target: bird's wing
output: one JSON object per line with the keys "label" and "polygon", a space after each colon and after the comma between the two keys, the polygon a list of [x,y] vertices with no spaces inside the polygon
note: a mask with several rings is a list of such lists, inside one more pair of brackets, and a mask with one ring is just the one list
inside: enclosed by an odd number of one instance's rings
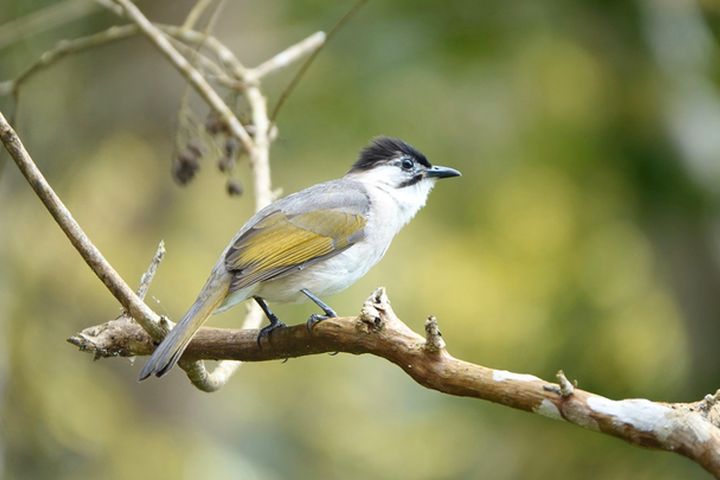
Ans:
{"label": "bird's wing", "polygon": [[235,275],[229,291],[235,291],[265,280],[274,279],[340,253],[364,237],[369,203],[365,194],[345,185],[324,185],[302,192],[306,194],[291,196],[259,214],[250,228],[246,229],[233,243],[225,255],[225,267]]}

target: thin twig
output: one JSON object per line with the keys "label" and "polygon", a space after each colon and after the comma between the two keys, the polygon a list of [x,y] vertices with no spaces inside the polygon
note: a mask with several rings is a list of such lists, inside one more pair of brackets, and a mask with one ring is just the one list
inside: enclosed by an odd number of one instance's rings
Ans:
{"label": "thin twig", "polygon": [[0,50],[17,41],[34,36],[40,33],[70,22],[96,11],[99,7],[91,0],[66,0],[60,2],[52,3],[46,7],[39,9],[19,18],[8,21],[0,26]]}
{"label": "thin twig", "polygon": [[134,25],[125,25],[123,26],[113,26],[104,31],[71,40],[61,40],[54,48],[43,53],[37,61],[32,64],[22,72],[14,79],[5,81],[0,83],[0,96],[7,95],[16,92],[21,85],[34,74],[43,69],[48,67],[60,59],[67,55],[76,53],[106,44],[111,42],[129,37],[137,33],[139,29]]}
{"label": "thin twig", "polygon": [[[177,114],[177,122],[175,138],[175,151],[173,155],[177,157],[182,150],[187,148],[187,142],[192,138],[204,135],[198,121],[193,117],[190,102],[190,94],[194,89],[187,83],[184,88]],[[241,82],[226,75],[225,71],[199,52],[205,42],[196,44],[191,47],[177,41],[176,47],[183,50],[193,64],[201,62],[197,69],[204,73],[207,78],[214,80],[234,90],[239,90]],[[199,11],[203,11],[211,3],[204,0],[198,0],[187,16],[181,29],[186,30],[193,28],[200,15]],[[211,17],[203,30],[207,39],[224,5],[224,0],[220,0],[216,5]],[[202,63],[204,58],[208,63]]]}
{"label": "thin twig", "polygon": [[156,273],[158,267],[166,252],[164,241],[161,240],[146,272],[142,275],[139,287],[136,292],[137,296],[142,300],[144,300],[150,285]]}
{"label": "thin twig", "polygon": [[[192,30],[184,30],[178,26],[158,24],[158,29],[178,40],[198,48],[202,47],[210,51],[222,63],[222,68],[205,56],[202,61],[212,72],[212,77],[224,85],[235,90],[240,90],[245,83],[240,79],[264,77],[289,64],[279,65],[275,70],[269,69],[269,65],[262,66],[261,76],[245,68],[228,48],[212,35]],[[0,82],[0,96],[5,96],[18,91],[21,86],[37,73],[49,67],[66,56],[79,53],[117,41],[123,40],[138,34],[140,30],[136,24],[129,24],[118,26],[113,26],[100,32],[73,39],[59,41],[52,49],[46,51],[34,62],[26,68],[15,78]],[[306,45],[308,51],[298,51],[296,56],[285,56],[285,61],[295,61],[310,51],[319,39],[319,32],[299,43],[302,44],[315,37],[312,42]],[[286,50],[276,55],[277,58],[286,55],[289,50],[298,48],[295,44]],[[233,71],[234,79],[223,73],[223,69]]]}
{"label": "thin twig", "polygon": [[[34,62],[13,79],[0,82],[0,96],[16,93],[22,85],[38,72],[49,67],[66,56],[79,53],[136,35],[140,32],[138,26],[133,24],[118,26],[113,26],[103,31],[90,35],[69,40],[61,40],[51,49],[44,52],[38,60]],[[233,71],[245,72],[232,52],[214,37],[210,36],[203,36],[203,33],[190,30],[183,30],[178,27],[170,25],[158,25],[158,28],[167,34],[181,41],[192,45],[205,47],[213,53],[217,59],[221,61],[226,69],[228,64],[233,65]],[[242,84],[224,74],[219,79],[220,83],[234,89],[239,89]],[[223,69],[213,68],[215,78]],[[206,58],[208,63],[212,60]]]}
{"label": "thin twig", "polygon": [[326,41],[326,36],[324,32],[319,31],[286,49],[256,67],[252,70],[255,79],[260,79],[270,74],[285,68],[307,54],[311,54],[319,49]]}
{"label": "thin twig", "polygon": [[[182,29],[193,30],[199,19],[205,11],[210,5],[214,0],[198,0],[195,5],[191,9],[181,27]],[[218,7],[215,12],[219,11],[221,7]],[[210,27],[208,30],[212,28]]]}
{"label": "thin twig", "polygon": [[[241,88],[242,83],[228,76],[224,69],[212,60],[198,51],[199,46],[189,46],[174,37],[169,37],[170,42],[180,51],[187,55],[190,60],[191,64],[195,65],[199,72],[202,71],[205,76],[214,80],[222,85],[236,90]],[[187,85],[187,91],[193,90],[191,86]]]}

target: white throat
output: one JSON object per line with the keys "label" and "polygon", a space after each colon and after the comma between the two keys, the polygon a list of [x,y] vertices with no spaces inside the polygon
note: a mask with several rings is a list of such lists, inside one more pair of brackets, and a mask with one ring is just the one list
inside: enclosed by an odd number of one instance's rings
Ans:
{"label": "white throat", "polygon": [[393,174],[398,170],[393,167],[380,167],[372,170],[358,173],[349,173],[346,178],[361,182],[370,189],[381,192],[386,199],[380,207],[390,209],[395,208],[398,223],[397,231],[409,222],[426,203],[429,194],[435,185],[436,179],[432,178],[426,178],[412,185],[401,187],[396,187],[404,180]]}

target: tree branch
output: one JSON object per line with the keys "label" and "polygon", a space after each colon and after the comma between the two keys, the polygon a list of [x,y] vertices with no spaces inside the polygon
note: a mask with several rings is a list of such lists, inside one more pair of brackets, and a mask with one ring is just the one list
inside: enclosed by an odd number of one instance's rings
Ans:
{"label": "tree branch", "polygon": [[[246,361],[263,361],[298,357],[329,352],[375,355],[394,363],[421,385],[448,394],[476,398],[534,413],[621,438],[635,445],[677,452],[697,462],[714,475],[720,476],[720,406],[715,395],[690,404],[669,404],[640,399],[612,400],[574,387],[560,374],[560,384],[549,383],[529,374],[520,374],[485,367],[457,359],[448,353],[435,319],[429,318],[425,326],[425,338],[414,332],[396,316],[382,287],[367,299],[359,316],[335,318],[322,321],[309,333],[304,324],[276,330],[260,347],[256,344],[257,330],[234,330],[215,328],[201,328],[191,342],[182,358],[186,361],[205,359],[228,359]],[[147,355],[154,351],[152,341],[139,326],[121,319],[82,331],[67,341],[99,357]]]}

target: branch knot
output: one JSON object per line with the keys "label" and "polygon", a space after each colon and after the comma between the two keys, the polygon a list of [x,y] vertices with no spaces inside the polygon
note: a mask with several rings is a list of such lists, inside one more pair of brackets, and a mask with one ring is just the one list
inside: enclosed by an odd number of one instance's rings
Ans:
{"label": "branch knot", "polygon": [[379,332],[384,328],[388,318],[388,312],[392,312],[389,300],[386,293],[385,287],[378,287],[364,303],[358,318],[358,329],[368,332],[372,331]]}
{"label": "branch knot", "polygon": [[435,316],[432,315],[428,317],[425,323],[426,341],[424,345],[424,349],[429,352],[436,353],[446,349],[446,343],[442,337],[442,334],[439,329],[437,320]]}
{"label": "branch knot", "polygon": [[565,399],[573,395],[576,387],[577,387],[577,380],[572,381],[568,380],[563,370],[559,370],[556,375],[556,377],[558,380],[558,384],[543,385],[543,389],[560,395],[564,399]]}

